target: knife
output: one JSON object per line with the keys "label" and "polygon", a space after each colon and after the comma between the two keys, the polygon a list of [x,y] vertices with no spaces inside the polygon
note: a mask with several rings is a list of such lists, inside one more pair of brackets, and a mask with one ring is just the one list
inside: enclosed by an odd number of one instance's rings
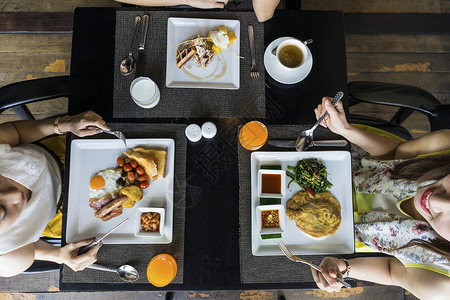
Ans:
{"label": "knife", "polygon": [[149,15],[144,15],[142,19],[143,21],[143,33],[141,37],[141,41],[139,46],[138,53],[137,63],[136,78],[142,76],[144,68],[145,61],[144,58],[144,54],[146,39],[147,34],[148,30],[149,20]]}
{"label": "knife", "polygon": [[114,231],[128,220],[130,218],[127,218],[121,222],[100,238],[98,239],[96,239],[86,246],[80,248],[78,252],[79,255],[87,252],[91,249],[96,245],[98,244],[106,237]]}
{"label": "knife", "polygon": [[[318,141],[313,141],[311,146],[319,146],[338,147],[344,147],[348,144],[346,140],[322,140]],[[268,140],[268,144],[272,145],[273,146],[284,148],[296,148],[296,141],[294,140]]]}

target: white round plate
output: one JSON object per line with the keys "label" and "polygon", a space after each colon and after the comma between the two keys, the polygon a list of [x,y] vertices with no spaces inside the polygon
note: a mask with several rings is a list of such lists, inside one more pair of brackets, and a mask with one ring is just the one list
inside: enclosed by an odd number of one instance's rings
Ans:
{"label": "white round plate", "polygon": [[277,58],[271,53],[273,49],[277,47],[283,41],[292,38],[290,37],[282,37],[275,40],[269,44],[265,51],[264,56],[264,64],[266,70],[273,79],[281,83],[286,84],[294,84],[299,82],[306,78],[310,72],[312,68],[313,62],[312,54],[307,45],[306,48],[308,52],[308,57],[304,65],[297,70],[287,71],[279,67]]}

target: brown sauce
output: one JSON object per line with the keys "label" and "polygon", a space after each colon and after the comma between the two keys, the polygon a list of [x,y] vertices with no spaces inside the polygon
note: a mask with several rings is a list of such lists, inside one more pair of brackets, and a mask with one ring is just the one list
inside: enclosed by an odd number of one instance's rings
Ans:
{"label": "brown sauce", "polygon": [[261,179],[262,193],[275,194],[280,194],[281,192],[281,175],[279,174],[262,174]]}

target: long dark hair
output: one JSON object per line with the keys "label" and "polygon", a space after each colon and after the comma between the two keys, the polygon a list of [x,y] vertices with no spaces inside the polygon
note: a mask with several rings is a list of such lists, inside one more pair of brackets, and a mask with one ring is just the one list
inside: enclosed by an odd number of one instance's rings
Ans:
{"label": "long dark hair", "polygon": [[[415,181],[419,183],[425,182],[429,180],[439,180],[450,174],[450,154],[445,154],[441,155],[428,156],[407,160],[397,164],[390,170],[391,178],[396,179],[403,179]],[[418,239],[413,239],[406,244],[396,249],[401,249],[414,246],[419,246],[425,249],[432,251],[450,259],[450,242],[442,238],[436,238],[429,241]]]}

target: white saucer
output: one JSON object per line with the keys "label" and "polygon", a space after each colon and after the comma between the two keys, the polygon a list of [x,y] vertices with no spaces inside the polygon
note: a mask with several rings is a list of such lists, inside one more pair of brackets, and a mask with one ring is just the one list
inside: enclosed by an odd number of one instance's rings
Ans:
{"label": "white saucer", "polygon": [[294,84],[299,82],[306,78],[310,72],[312,68],[313,63],[312,54],[307,46],[306,47],[308,52],[307,59],[302,67],[297,70],[287,71],[280,68],[278,64],[277,58],[271,53],[273,49],[277,47],[283,41],[292,38],[290,37],[282,37],[275,40],[269,44],[265,51],[264,56],[264,64],[266,70],[273,79],[281,83],[286,84]]}

